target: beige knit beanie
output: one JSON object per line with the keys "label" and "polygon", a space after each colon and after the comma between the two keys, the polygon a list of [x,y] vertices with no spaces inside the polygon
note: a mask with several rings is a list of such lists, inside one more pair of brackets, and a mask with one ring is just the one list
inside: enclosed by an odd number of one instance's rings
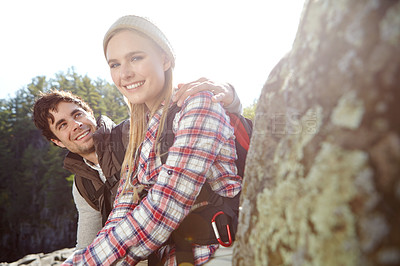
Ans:
{"label": "beige knit beanie", "polygon": [[152,40],[164,51],[171,61],[173,68],[175,65],[175,55],[171,45],[166,37],[160,29],[156,25],[145,18],[133,15],[128,15],[120,18],[113,24],[106,33],[103,40],[103,46],[105,56],[106,54],[106,49],[109,41],[116,30],[125,29],[133,29],[144,34]]}

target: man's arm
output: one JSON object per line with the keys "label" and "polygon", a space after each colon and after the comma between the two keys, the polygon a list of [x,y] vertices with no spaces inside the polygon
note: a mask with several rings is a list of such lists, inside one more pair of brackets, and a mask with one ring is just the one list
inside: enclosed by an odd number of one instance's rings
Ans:
{"label": "man's arm", "polygon": [[211,91],[214,95],[212,99],[215,102],[221,102],[223,105],[226,111],[233,113],[241,114],[242,108],[239,98],[233,86],[228,83],[218,83],[210,80],[206,78],[201,78],[196,81],[184,84],[179,84],[174,94],[173,100],[176,101],[178,106],[181,106],[185,99],[190,96],[201,91]]}
{"label": "man's arm", "polygon": [[80,194],[74,182],[73,184],[73,188],[72,192],[74,200],[78,213],[78,219],[77,238],[76,249],[82,249],[88,246],[95,238],[98,232],[102,227],[102,217],[100,212],[92,208]]}

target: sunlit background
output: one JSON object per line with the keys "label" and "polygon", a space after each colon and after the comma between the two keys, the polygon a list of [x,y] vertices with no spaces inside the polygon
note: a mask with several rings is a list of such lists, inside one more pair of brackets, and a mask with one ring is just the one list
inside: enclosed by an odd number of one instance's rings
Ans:
{"label": "sunlit background", "polygon": [[187,82],[203,76],[219,81],[225,81],[234,85],[244,106],[248,106],[259,97],[263,85],[269,73],[283,55],[291,48],[297,29],[303,5],[303,0],[274,0],[246,1],[204,0],[200,1],[180,0],[163,0],[159,1],[139,0],[127,0],[101,1],[81,0],[57,1],[24,0],[26,1],[1,1],[0,6],[1,55],[0,74],[0,98],[14,97],[15,91],[29,84],[32,78],[43,75],[50,79],[58,72],[66,73],[70,67],[74,67],[76,72],[81,75],[87,75],[93,79],[102,78],[112,83],[102,49],[102,39],[109,26],[119,17],[128,14],[134,14],[148,17],[158,24],[170,40],[175,50],[177,57],[175,73],[175,83]]}

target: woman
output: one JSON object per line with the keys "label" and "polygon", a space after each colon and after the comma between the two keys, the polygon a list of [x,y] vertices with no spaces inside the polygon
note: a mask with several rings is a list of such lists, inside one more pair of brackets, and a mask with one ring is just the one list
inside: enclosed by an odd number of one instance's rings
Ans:
{"label": "woman", "polygon": [[[223,197],[234,198],[241,190],[241,177],[236,174],[233,130],[221,105],[212,101],[212,93],[200,92],[188,98],[174,118],[173,130],[175,134],[175,140],[168,152],[168,157],[165,164],[161,164],[159,145],[160,136],[163,131],[165,119],[173,97],[172,82],[172,73],[175,63],[175,57],[171,46],[164,34],[153,24],[144,18],[133,16],[126,16],[117,20],[105,35],[103,46],[113,81],[119,90],[128,100],[131,113],[130,139],[124,161],[121,181],[113,210],[106,224],[92,244],[85,249],[74,253],[65,263],[66,265],[85,263],[92,265],[108,265],[124,258],[124,263],[132,265],[146,258],[155,251],[169,265],[175,265],[175,246],[167,245],[160,248],[189,213],[203,185],[208,182],[214,192]],[[200,246],[196,245],[193,249],[196,266],[205,263],[216,249],[218,245]]]}

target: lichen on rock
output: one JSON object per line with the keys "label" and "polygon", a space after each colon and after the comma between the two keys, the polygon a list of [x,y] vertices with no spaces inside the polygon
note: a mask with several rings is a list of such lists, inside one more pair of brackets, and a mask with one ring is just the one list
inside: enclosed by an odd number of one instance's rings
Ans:
{"label": "lichen on rock", "polygon": [[335,108],[332,113],[331,120],[332,124],[346,128],[351,129],[355,129],[359,127],[361,123],[365,110],[363,102],[359,99],[354,91],[350,91],[341,97],[338,104]]}
{"label": "lichen on rock", "polygon": [[[257,198],[257,210],[259,214],[256,226],[253,231],[256,234],[262,234],[254,238],[250,237],[250,242],[255,248],[255,254],[258,262],[269,262],[267,254],[271,252],[279,252],[284,265],[292,265],[298,251],[302,250],[303,258],[313,265],[326,265],[327,261],[343,262],[338,265],[354,265],[354,261],[359,257],[359,251],[357,247],[356,220],[351,210],[351,202],[357,195],[357,188],[354,182],[359,174],[366,169],[368,157],[363,151],[348,151],[329,143],[324,143],[319,153],[315,159],[315,163],[307,176],[299,176],[295,179],[288,179],[280,182],[273,190],[265,189]],[[257,242],[256,239],[264,239],[268,244],[267,246]],[[275,265],[273,261],[267,265]]]}

